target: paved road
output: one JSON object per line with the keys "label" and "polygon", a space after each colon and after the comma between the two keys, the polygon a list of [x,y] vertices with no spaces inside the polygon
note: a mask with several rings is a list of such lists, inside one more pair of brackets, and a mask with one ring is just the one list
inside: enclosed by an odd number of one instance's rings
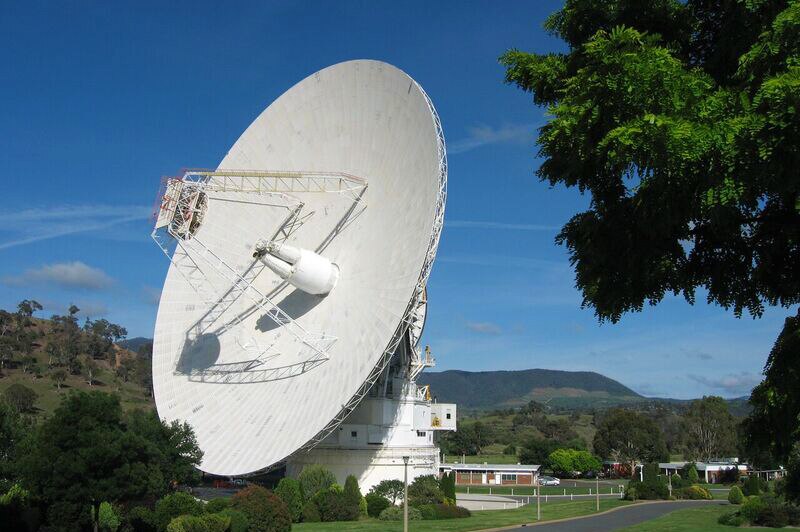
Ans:
{"label": "paved road", "polygon": [[533,527],[521,527],[515,530],[531,530],[537,532],[609,532],[650,520],[676,510],[690,508],[710,504],[727,504],[726,502],[718,501],[691,501],[669,502],[654,504],[639,504],[626,507],[605,514],[555,523],[537,525]]}

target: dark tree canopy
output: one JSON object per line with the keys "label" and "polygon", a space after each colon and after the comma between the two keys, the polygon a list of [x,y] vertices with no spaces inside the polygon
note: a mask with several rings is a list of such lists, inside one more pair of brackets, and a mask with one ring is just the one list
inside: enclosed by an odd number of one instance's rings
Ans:
{"label": "dark tree canopy", "polygon": [[598,426],[593,442],[594,452],[604,459],[610,459],[629,465],[632,471],[636,463],[656,462],[668,459],[668,455],[662,435],[659,429],[652,420],[639,413],[622,409],[612,409],[603,416]]}
{"label": "dark tree canopy", "polygon": [[552,185],[576,186],[591,195],[590,209],[573,217],[557,237],[568,247],[585,304],[594,308],[600,319],[618,320],[624,312],[641,310],[645,302],[656,303],[668,293],[682,294],[693,303],[697,287],[706,288],[709,300],[740,313],[745,309],[758,317],[766,304],[789,306],[800,300],[800,187],[800,35],[800,3],[776,1],[730,2],[660,0],[655,2],[588,0],[568,0],[564,8],[549,18],[545,27],[568,43],[568,53],[539,55],[512,50],[502,56],[508,81],[533,94],[534,104],[548,106],[552,119],[540,129],[538,143],[543,161],[537,174]]}
{"label": "dark tree canopy", "polygon": [[690,460],[707,462],[715,458],[731,457],[736,455],[736,422],[730,413],[726,402],[721,397],[709,396],[691,402],[684,417],[684,427],[686,435],[686,447],[685,458]]}

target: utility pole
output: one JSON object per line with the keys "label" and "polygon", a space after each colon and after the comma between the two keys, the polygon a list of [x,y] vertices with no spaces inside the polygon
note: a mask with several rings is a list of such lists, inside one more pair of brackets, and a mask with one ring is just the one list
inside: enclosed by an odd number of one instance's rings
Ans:
{"label": "utility pole", "polygon": [[404,468],[404,502],[403,531],[408,532],[408,486],[407,469],[409,460],[409,456],[403,456]]}
{"label": "utility pole", "polygon": [[596,480],[596,511],[600,512],[600,506],[599,485],[599,474],[597,473],[595,474]]}

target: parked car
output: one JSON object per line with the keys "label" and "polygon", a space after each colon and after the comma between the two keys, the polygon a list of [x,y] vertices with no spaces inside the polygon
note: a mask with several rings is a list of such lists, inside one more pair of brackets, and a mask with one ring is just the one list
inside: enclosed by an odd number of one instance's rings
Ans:
{"label": "parked car", "polygon": [[554,477],[548,476],[540,476],[539,481],[540,485],[545,486],[556,486],[560,485],[560,479]]}

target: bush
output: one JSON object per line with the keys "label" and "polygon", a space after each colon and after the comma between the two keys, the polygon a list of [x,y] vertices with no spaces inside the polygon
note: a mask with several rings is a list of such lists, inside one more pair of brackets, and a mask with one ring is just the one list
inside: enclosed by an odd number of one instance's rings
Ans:
{"label": "bush", "polygon": [[166,532],[210,532],[205,522],[201,517],[192,515],[182,515],[172,519],[166,528]]}
{"label": "bush", "polygon": [[371,492],[366,495],[367,508],[367,512],[370,517],[378,518],[382,511],[392,505],[391,501],[387,498],[376,493]]}
{"label": "bush", "polygon": [[190,494],[183,492],[177,492],[165,496],[156,503],[155,510],[155,520],[158,530],[165,530],[172,520],[177,517],[184,515],[201,515],[204,511],[204,504],[193,498]]}
{"label": "bush", "polygon": [[222,497],[224,498],[219,498],[213,499],[206,504],[204,508],[205,512],[211,514],[218,513],[225,509],[230,508],[230,499]]}
{"label": "bush", "polygon": [[699,483],[699,475],[694,463],[688,465],[686,469],[686,480],[691,484],[695,484]]}
{"label": "bush", "polygon": [[666,480],[661,474],[654,477],[646,477],[643,483],[637,479],[631,480],[628,485],[625,498],[629,500],[642,499],[650,500],[669,499],[669,488]]}
{"label": "bush", "polygon": [[9,404],[21,412],[25,413],[33,411],[38,396],[35,391],[28,387],[18,383],[13,383],[3,393],[3,397],[6,401]]}
{"label": "bush", "polygon": [[674,492],[676,498],[680,499],[699,500],[711,500],[713,497],[708,490],[698,485],[687,486]]}
{"label": "bush", "polygon": [[275,490],[275,494],[283,500],[287,507],[291,516],[293,522],[299,522],[301,518],[302,514],[304,499],[301,485],[298,480],[290,478],[282,478],[279,482]]}
{"label": "bush", "polygon": [[744,500],[743,494],[741,490],[738,486],[732,486],[729,492],[728,496],[728,500],[730,504],[736,505],[740,505]]}
{"label": "bush", "polygon": [[209,532],[225,532],[230,529],[231,519],[228,517],[219,513],[213,514],[205,514],[200,517]]}
{"label": "bush", "polygon": [[362,516],[367,516],[368,514],[368,507],[366,499],[363,495],[359,501],[359,514]]}
{"label": "bush", "polygon": [[382,481],[371,489],[371,492],[384,497],[388,499],[393,505],[402,500],[404,492],[404,482],[396,479]]}
{"label": "bush", "polygon": [[291,528],[291,516],[283,500],[265,488],[254,485],[250,485],[237,493],[231,498],[231,508],[240,511],[245,514],[250,525],[249,530],[253,532],[288,532]]}
{"label": "bush", "polygon": [[343,491],[344,501],[347,506],[352,507],[357,519],[357,517],[360,513],[360,503],[362,496],[359,488],[357,478],[353,475],[349,475],[346,479]]}
{"label": "bush", "polygon": [[321,517],[319,511],[316,505],[313,501],[307,501],[303,507],[301,517],[303,522],[321,522]]}
{"label": "bush", "polygon": [[439,482],[434,475],[424,475],[416,478],[408,488],[409,505],[414,507],[429,504],[434,504],[443,503],[445,498],[439,485]]}
{"label": "bush", "polygon": [[[380,520],[389,521],[402,521],[404,512],[403,507],[399,506],[392,506],[385,509],[380,513],[379,518]],[[419,510],[416,508],[409,506],[408,511],[408,517],[409,521],[414,520],[421,520],[422,516]]]}
{"label": "bush", "polygon": [[768,483],[764,480],[755,475],[749,475],[745,480],[743,484],[742,489],[744,495],[749,496],[759,495],[763,492],[768,491]]}
{"label": "bush", "polygon": [[673,489],[677,489],[683,487],[684,487],[684,482],[682,478],[678,473],[675,473],[671,475],[671,482]]}
{"label": "bush", "polygon": [[333,485],[330,489],[320,491],[313,497],[312,501],[316,506],[319,512],[320,517],[322,522],[349,521],[353,521],[358,520],[359,512],[358,505],[354,506],[350,504],[344,492],[336,490]]}
{"label": "bush", "polygon": [[332,472],[320,465],[312,465],[304,467],[298,478],[301,485],[302,491],[306,500],[310,500],[314,495],[320,491],[331,487],[336,481],[336,477]]}
{"label": "bush", "polygon": [[455,472],[451,472],[449,473],[445,473],[442,477],[439,484],[445,498],[453,499],[451,500],[456,501],[455,480]]}
{"label": "bush", "polygon": [[718,519],[719,524],[737,527],[740,526],[747,521],[741,516],[739,512],[730,512],[720,516]]}
{"label": "bush", "polygon": [[229,532],[248,532],[249,528],[249,522],[245,514],[240,511],[231,508],[227,508],[219,512],[219,514],[230,519]]}
{"label": "bush", "polygon": [[156,532],[158,529],[158,523],[155,512],[144,506],[137,506],[130,509],[125,517],[125,521],[128,528],[135,532]]}
{"label": "bush", "polygon": [[465,508],[453,505],[443,504],[431,504],[418,507],[423,519],[430,520],[461,518],[469,517],[472,513]]}
{"label": "bush", "polygon": [[113,507],[110,503],[104,501],[100,505],[98,511],[98,525],[100,530],[105,531],[116,532],[120,526],[121,522],[118,512]]}
{"label": "bush", "polygon": [[517,450],[515,445],[511,444],[508,444],[503,450],[503,454],[506,455],[516,455]]}
{"label": "bush", "polygon": [[749,496],[743,503],[740,510],[740,515],[746,520],[751,523],[755,523],[760,513],[765,506],[764,502],[757,496]]}
{"label": "bush", "polygon": [[627,487],[626,488],[624,497],[626,501],[627,500],[634,501],[638,499],[639,497],[638,491],[635,486],[629,486]]}

